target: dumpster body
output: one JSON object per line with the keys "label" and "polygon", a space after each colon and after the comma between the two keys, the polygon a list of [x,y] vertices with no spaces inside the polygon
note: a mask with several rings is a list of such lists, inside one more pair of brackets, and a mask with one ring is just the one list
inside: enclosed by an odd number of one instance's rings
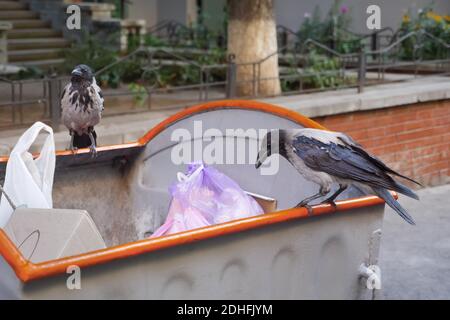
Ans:
{"label": "dumpster body", "polygon": [[[355,299],[372,297],[358,271],[360,265],[376,265],[385,203],[380,199],[351,188],[339,197],[337,208],[327,205],[314,205],[312,215],[304,208],[293,208],[300,200],[318,191],[318,186],[303,179],[285,159],[277,156],[278,165],[276,174],[263,175],[250,160],[258,141],[251,133],[252,129],[261,130],[310,127],[322,128],[319,124],[290,111],[275,106],[249,101],[229,100],[204,104],[184,110],[157,125],[138,141],[121,145],[99,147],[97,158],[92,159],[86,149],[74,155],[67,151],[58,152],[53,194],[54,207],[60,209],[84,210],[89,213],[106,245],[105,249],[39,262],[25,256],[4,230],[0,230],[0,298],[35,299],[113,299],[117,298],[152,299],[176,298],[185,299],[237,299],[243,298],[265,299],[332,298]],[[168,188],[174,181],[178,172],[184,172],[186,165],[173,160],[175,146],[200,146],[203,151],[214,141],[227,145],[231,140],[248,148],[247,161],[238,164],[221,161],[213,165],[239,183],[243,190],[276,199],[279,211],[157,238],[148,238],[164,221],[170,202]],[[198,161],[205,154],[192,153],[192,161]],[[7,160],[0,158],[0,175]],[[188,134],[189,139],[178,139],[183,134]]]}

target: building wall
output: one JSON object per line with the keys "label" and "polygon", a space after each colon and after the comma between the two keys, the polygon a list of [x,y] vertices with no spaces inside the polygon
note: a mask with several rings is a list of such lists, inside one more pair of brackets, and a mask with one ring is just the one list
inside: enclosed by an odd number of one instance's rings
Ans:
{"label": "building wall", "polygon": [[150,27],[154,25],[158,22],[158,0],[133,0],[132,2],[133,4],[127,6],[127,17],[134,19],[142,19],[146,20],[147,27]]}
{"label": "building wall", "polygon": [[379,157],[395,170],[416,180],[426,186],[431,186],[445,184],[450,182],[450,100],[443,100],[389,108],[328,116],[313,119],[332,130],[346,132],[371,152]]}
{"label": "building wall", "polygon": [[[365,33],[369,32],[366,26],[366,20],[368,16],[366,12],[367,7],[372,4],[379,5],[381,10],[381,19],[382,27],[390,27],[396,30],[400,25],[403,14],[408,13],[409,11],[417,13],[417,10],[431,3],[431,0],[342,0],[342,5],[349,7],[352,18],[352,25],[350,29],[357,32]],[[332,0],[304,0],[300,1],[296,0],[275,0],[275,7],[277,20],[277,24],[281,24],[294,30],[298,30],[299,27],[304,18],[305,13],[313,13],[316,6],[319,6],[322,17],[326,15],[334,1]],[[434,3],[434,10],[441,14],[450,14],[450,1],[446,0],[436,0]]]}
{"label": "building wall", "polygon": [[[354,31],[364,33],[369,31],[366,27],[366,20],[368,16],[366,12],[367,7],[371,4],[376,4],[380,6],[382,27],[390,27],[397,29],[400,25],[403,14],[410,12],[417,12],[418,9],[430,4],[433,0],[342,0],[342,5],[349,7],[352,18],[352,25],[350,29]],[[128,18],[146,19],[148,27],[166,19],[172,19],[180,22],[186,24],[192,23],[196,18],[196,0],[133,0],[133,4],[128,6]],[[313,13],[316,6],[319,6],[322,17],[326,15],[335,0],[275,0],[275,12],[278,24],[284,25],[294,30],[297,30],[304,18],[305,13]],[[204,11],[207,17],[206,24],[213,29],[221,28],[223,24],[224,14],[223,10],[226,0],[203,0]],[[434,5],[435,11],[442,14],[450,14],[450,0],[435,0]]]}
{"label": "building wall", "polygon": [[204,22],[207,27],[212,30],[219,31],[223,29],[224,25],[224,21],[225,17],[224,8],[226,5],[226,0],[214,0],[212,1],[203,1]]}
{"label": "building wall", "polygon": [[184,24],[189,24],[189,21],[197,17],[193,17],[193,11],[192,6],[195,5],[195,0],[133,0],[131,5],[127,5],[127,18],[134,19],[146,19],[148,28],[163,20],[174,20]]}
{"label": "building wall", "polygon": [[158,21],[167,20],[174,20],[184,24],[186,24],[187,6],[187,1],[175,0],[158,0]]}

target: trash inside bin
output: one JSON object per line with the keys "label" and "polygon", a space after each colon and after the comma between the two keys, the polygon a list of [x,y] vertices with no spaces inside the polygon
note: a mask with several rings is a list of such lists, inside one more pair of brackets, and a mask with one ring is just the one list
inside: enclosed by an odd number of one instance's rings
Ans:
{"label": "trash inside bin", "polygon": [[151,237],[155,237],[194,229],[209,226],[216,224],[263,214],[263,210],[256,200],[241,189],[237,183],[211,166],[207,166],[201,162],[189,164],[187,174],[178,173],[178,182],[174,184],[170,187],[170,192],[172,197],[166,221],[153,233]]}
{"label": "trash inside bin", "polygon": [[71,256],[106,248],[105,244],[93,221],[87,212],[82,210],[41,209],[19,208],[14,211],[4,230],[10,239],[19,249],[23,256],[34,263],[57,259],[58,258]]}
{"label": "trash inside bin", "polygon": [[[105,249],[38,263],[28,262],[26,257],[4,231],[0,229],[0,297],[33,298],[234,298],[362,298],[371,297],[359,275],[358,268],[362,265],[373,265],[377,263],[379,238],[385,202],[374,196],[366,195],[351,187],[338,197],[337,208],[327,205],[314,205],[311,216],[305,208],[292,208],[301,199],[316,192],[318,186],[303,179],[285,159],[275,156],[264,170],[255,170],[254,163],[258,146],[258,137],[268,130],[278,128],[323,127],[311,120],[291,111],[271,105],[249,101],[228,100],[209,103],[189,108],[164,120],[136,142],[112,146],[98,147],[98,158],[92,159],[88,149],[80,149],[76,155],[65,151],[57,152],[53,199],[54,208],[85,210],[89,213],[106,245]],[[235,153],[233,160],[216,158],[215,168],[237,182],[243,190],[261,196],[262,201],[272,205],[276,203],[277,211],[150,239],[147,232],[157,230],[165,221],[171,198],[167,191],[177,173],[185,170],[185,163],[173,158],[181,149],[200,145],[204,153],[199,155],[192,152],[190,161],[201,161],[212,147],[211,143],[226,146],[231,141],[242,144],[248,152],[244,155]],[[66,290],[67,267],[78,265],[82,270],[82,290]],[[0,159],[0,177],[7,158]],[[32,285],[34,290],[27,290]]]}

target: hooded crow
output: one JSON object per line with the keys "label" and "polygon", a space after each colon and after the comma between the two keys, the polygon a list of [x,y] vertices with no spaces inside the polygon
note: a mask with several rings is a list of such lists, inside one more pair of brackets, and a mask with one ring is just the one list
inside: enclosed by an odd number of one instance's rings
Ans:
{"label": "hooded crow", "polygon": [[404,219],[411,224],[415,224],[413,219],[407,212],[394,198],[388,190],[392,190],[408,196],[418,200],[417,194],[405,186],[394,180],[391,175],[398,176],[420,185],[419,183],[390,169],[380,160],[367,152],[351,138],[343,133],[306,128],[305,129],[273,130],[266,134],[262,142],[255,165],[257,169],[271,155],[277,153],[287,159],[293,166],[306,180],[314,182],[320,186],[319,192],[301,201],[297,206],[312,209],[307,205],[311,201],[325,196],[330,193],[332,184],[336,183],[340,186],[337,190],[322,202],[336,206],[334,202],[338,195],[352,185],[368,193],[373,193],[380,197]]}
{"label": "hooded crow", "polygon": [[92,70],[89,66],[81,64],[75,67],[71,74],[71,79],[69,84],[64,88],[61,99],[62,121],[69,130],[71,136],[70,149],[73,151],[79,148],[89,147],[93,155],[96,156],[96,134],[93,127],[100,122],[101,116],[104,109],[103,105],[104,99],[101,90],[97,84]]}

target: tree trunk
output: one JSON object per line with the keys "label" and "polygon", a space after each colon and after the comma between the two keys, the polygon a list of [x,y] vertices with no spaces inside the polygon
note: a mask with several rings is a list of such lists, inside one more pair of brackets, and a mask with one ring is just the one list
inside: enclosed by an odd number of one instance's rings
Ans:
{"label": "tree trunk", "polygon": [[[281,92],[279,79],[277,45],[276,26],[273,7],[273,0],[228,0],[229,19],[228,26],[228,53],[235,56],[235,61],[237,64],[237,95],[242,96],[263,95],[270,96],[279,94]],[[267,59],[259,63],[253,64],[252,63]]]}

